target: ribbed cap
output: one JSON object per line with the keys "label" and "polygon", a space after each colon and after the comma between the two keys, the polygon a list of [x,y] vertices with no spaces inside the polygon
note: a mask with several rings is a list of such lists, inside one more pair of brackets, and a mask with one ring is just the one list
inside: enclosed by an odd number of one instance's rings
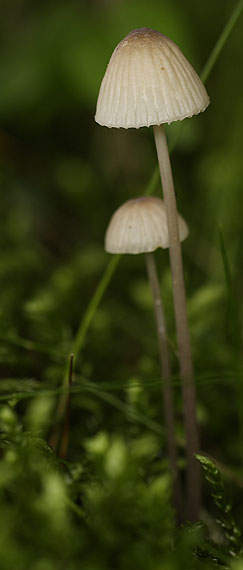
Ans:
{"label": "ribbed cap", "polygon": [[[154,197],[140,197],[140,198],[129,200],[117,209],[113,215],[108,226],[105,238],[105,250],[110,253],[126,253],[135,254],[149,252],[153,251],[159,247],[164,248],[169,248],[169,243],[167,221],[165,210],[164,203],[161,199]],[[186,223],[182,217],[178,215],[179,232],[180,240],[183,241],[188,235],[189,231]]]}
{"label": "ribbed cap", "polygon": [[175,43],[159,32],[146,28],[141,28],[130,33],[120,42],[113,52],[101,85],[97,103],[95,119],[100,125],[110,127],[137,128],[145,126],[158,125],[184,119],[205,110],[210,101],[204,86],[196,72]]}

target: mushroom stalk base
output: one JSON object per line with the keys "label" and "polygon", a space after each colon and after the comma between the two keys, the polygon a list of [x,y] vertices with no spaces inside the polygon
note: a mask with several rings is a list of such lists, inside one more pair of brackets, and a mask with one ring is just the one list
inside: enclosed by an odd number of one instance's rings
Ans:
{"label": "mushroom stalk base", "polygon": [[183,508],[181,484],[177,464],[177,456],[175,432],[175,421],[171,380],[171,373],[168,342],[167,335],[166,324],[159,283],[154,256],[152,253],[145,254],[147,270],[152,293],[157,330],[161,372],[163,384],[163,396],[164,412],[167,435],[167,439],[169,460],[173,483],[173,496],[178,522],[183,522]]}
{"label": "mushroom stalk base", "polygon": [[195,453],[199,451],[199,438],[196,417],[196,398],[189,329],[187,316],[185,288],[184,281],[181,248],[178,227],[178,217],[174,187],[169,154],[165,131],[163,125],[158,126],[154,126],[154,133],[164,197],[168,225],[170,261],[171,267],[174,305],[178,347],[180,367],[180,374],[182,382],[183,403],[187,453],[187,517],[192,521],[198,520],[200,501],[200,467],[194,456]]}

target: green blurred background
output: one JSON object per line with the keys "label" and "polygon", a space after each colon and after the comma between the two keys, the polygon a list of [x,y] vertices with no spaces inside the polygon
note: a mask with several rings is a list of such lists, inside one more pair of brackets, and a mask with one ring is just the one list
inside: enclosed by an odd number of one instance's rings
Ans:
{"label": "green blurred background", "polygon": [[[103,249],[104,234],[112,212],[125,200],[142,194],[156,166],[156,158],[152,129],[120,130],[102,128],[94,122],[95,106],[100,83],[110,56],[116,44],[132,29],[145,26],[157,29],[176,41],[197,71],[201,72],[234,6],[233,0],[205,0],[201,3],[190,0],[135,0],[47,2],[43,1],[12,0],[8,3],[1,2],[0,43],[0,217],[0,299],[1,375],[8,388],[56,387],[62,384],[64,369],[81,319],[110,259]],[[243,241],[242,202],[243,163],[242,158],[243,88],[242,67],[242,17],[233,30],[207,82],[211,103],[205,113],[185,121],[172,156],[172,162],[179,209],[189,224],[190,234],[183,247],[189,315],[197,384],[203,449],[239,468],[242,460],[240,434],[243,430],[242,353],[242,245]],[[154,317],[143,256],[123,256],[105,294],[86,337],[82,353],[75,356],[76,373],[97,383],[106,383],[108,392],[117,389],[122,399],[131,398],[120,389],[134,379],[148,385],[138,398],[138,406],[152,419],[161,423],[159,373]],[[105,423],[107,430],[127,430],[126,417],[107,403],[108,415],[91,400],[73,396],[70,454],[80,447],[79,431],[95,433]],[[157,251],[156,257],[167,314],[171,345],[175,348],[175,341],[168,253]],[[176,350],[172,350],[177,406],[180,411],[180,391],[178,386]],[[168,128],[169,141],[177,134],[177,124]],[[19,403],[20,412],[26,413],[26,404]],[[154,192],[160,196],[159,185]]]}
{"label": "green blurred background", "polygon": [[[157,164],[152,129],[120,130],[103,128],[94,122],[96,101],[102,76],[114,47],[132,28],[154,27],[175,41],[200,74],[235,5],[232,0],[183,0],[38,1],[14,0],[0,3],[0,376],[0,448],[0,499],[3,524],[0,535],[1,569],[76,570],[85,559],[84,570],[123,569],[158,570],[198,568],[192,549],[202,540],[199,527],[177,539],[173,566],[161,565],[161,553],[169,557],[176,533],[171,509],[165,434],[161,409],[161,387],[154,316],[143,256],[123,256],[96,312],[79,355],[75,354],[75,392],[71,399],[70,438],[66,463],[60,465],[46,442],[53,430],[57,397],[80,323],[111,258],[104,250],[104,234],[113,211],[127,199],[143,194]],[[184,122],[181,130],[175,123],[168,128],[169,143],[179,136],[171,157],[179,208],[191,231],[183,246],[188,307],[196,378],[202,450],[219,460],[233,497],[235,515],[242,528],[243,394],[242,353],[242,292],[243,262],[242,185],[243,175],[242,144],[243,104],[242,50],[242,19],[241,15],[205,84],[212,102],[206,112]],[[176,406],[180,467],[184,466],[185,449],[168,252],[159,250],[156,255],[169,330]],[[214,510],[206,487],[204,494],[204,515],[211,539],[215,535]],[[160,197],[160,184],[153,192]]]}

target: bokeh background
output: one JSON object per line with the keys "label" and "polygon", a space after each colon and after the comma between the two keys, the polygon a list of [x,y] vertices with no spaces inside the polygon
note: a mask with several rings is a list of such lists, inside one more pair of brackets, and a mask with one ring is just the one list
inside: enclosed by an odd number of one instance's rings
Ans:
{"label": "bokeh background", "polygon": [[[156,158],[152,129],[122,130],[102,128],[94,122],[95,106],[101,80],[113,48],[132,29],[145,26],[158,29],[176,42],[200,74],[234,6],[233,0],[206,0],[202,3],[191,0],[150,0],[44,1],[12,0],[0,3],[0,308],[0,361],[3,392],[54,388],[62,385],[64,371],[80,322],[110,260],[103,247],[105,231],[113,211],[126,200],[142,194],[156,167]],[[172,154],[172,162],[179,209],[190,227],[190,234],[183,246],[188,305],[198,396],[198,409],[202,438],[202,449],[240,473],[243,458],[241,440],[243,432],[242,341],[242,247],[243,243],[242,198],[243,163],[242,159],[243,89],[242,66],[242,16],[234,28],[207,81],[211,104],[205,113],[184,122]],[[83,378],[105,387],[104,400],[88,395],[73,395],[69,457],[76,457],[82,448],[82,436],[92,435],[105,428],[108,433],[118,433],[129,439],[140,427],[126,415],[126,405],[135,406],[149,421],[161,424],[159,369],[153,309],[143,256],[123,256],[101,302],[86,336],[81,354],[75,355],[76,379]],[[169,327],[176,399],[179,418],[181,411],[168,253],[157,250],[156,257]],[[17,411],[25,418],[29,402],[17,398]],[[178,436],[183,454],[184,439],[181,419],[178,420]],[[178,134],[178,125],[167,128],[169,141]],[[161,190],[158,183],[153,194],[160,196]]]}

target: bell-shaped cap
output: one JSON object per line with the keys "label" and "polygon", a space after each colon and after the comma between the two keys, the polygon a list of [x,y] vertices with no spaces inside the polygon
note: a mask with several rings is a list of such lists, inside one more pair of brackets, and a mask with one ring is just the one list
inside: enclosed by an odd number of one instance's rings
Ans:
{"label": "bell-shaped cap", "polygon": [[[164,248],[169,248],[169,242],[167,220],[164,203],[162,200],[156,197],[139,197],[139,198],[128,200],[116,210],[111,219],[106,232],[105,241],[105,250],[110,253],[123,253],[136,254],[154,251],[159,247]],[[178,224],[180,241],[183,241],[187,236],[189,232],[187,225],[182,217],[178,214]]]}
{"label": "bell-shaped cap", "polygon": [[102,81],[98,98],[95,119],[100,125],[110,127],[137,128],[145,126],[158,125],[184,119],[205,110],[210,101],[205,88],[199,77],[178,46],[171,40],[157,31],[147,28],[141,28],[131,32],[122,40],[114,50]]}

